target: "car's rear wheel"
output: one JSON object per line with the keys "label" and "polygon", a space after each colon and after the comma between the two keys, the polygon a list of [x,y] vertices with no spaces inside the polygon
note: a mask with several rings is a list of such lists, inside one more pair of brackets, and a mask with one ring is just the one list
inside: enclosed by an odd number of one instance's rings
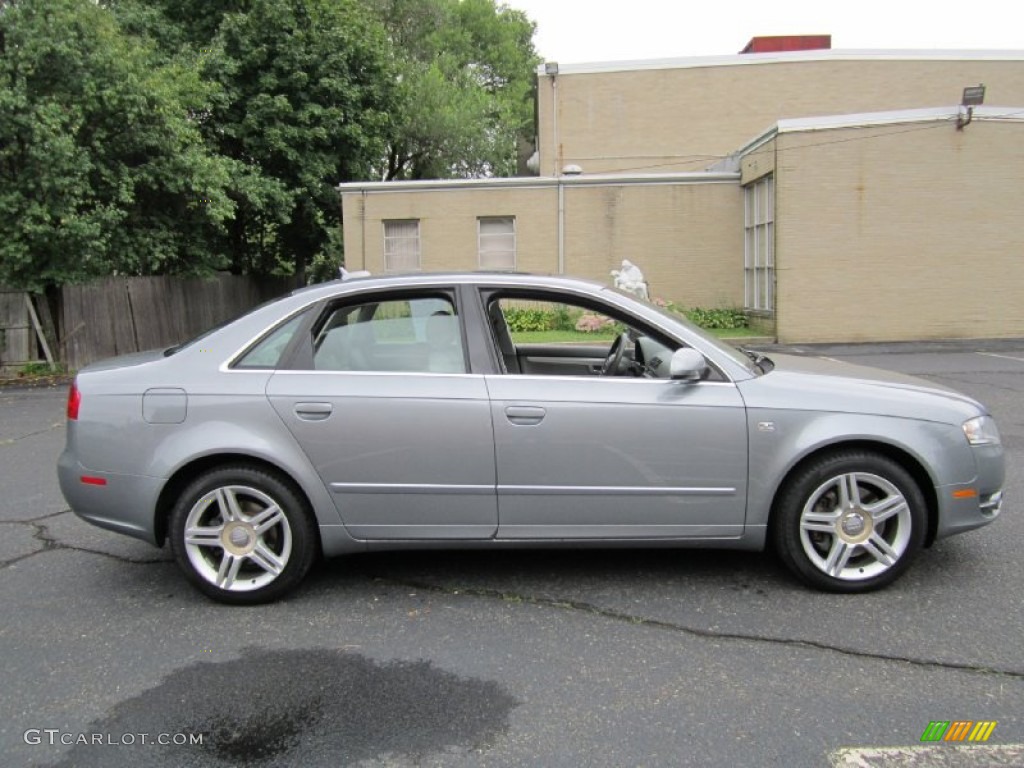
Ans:
{"label": "car's rear wheel", "polygon": [[825,590],[837,592],[863,592],[887,586],[901,575],[923,544],[926,531],[926,502],[915,480],[901,465],[883,455],[862,451],[845,451],[822,456],[797,471],[781,491],[773,523],[774,544],[783,562],[806,583]]}
{"label": "car's rear wheel", "polygon": [[171,513],[170,540],[175,559],[189,580],[204,593],[222,603],[253,604],[275,600],[298,585],[310,569],[317,551],[315,528],[310,514],[296,491],[282,479],[259,468],[241,465],[211,469],[191,483],[180,496]]}

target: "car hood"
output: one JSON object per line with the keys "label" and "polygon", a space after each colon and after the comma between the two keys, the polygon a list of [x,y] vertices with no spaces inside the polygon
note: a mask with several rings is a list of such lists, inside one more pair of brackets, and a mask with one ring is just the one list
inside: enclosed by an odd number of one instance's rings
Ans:
{"label": "car hood", "polygon": [[775,368],[763,376],[739,384],[749,406],[849,412],[915,418],[956,424],[988,411],[973,398],[942,385],[909,375],[817,357],[807,357],[783,354],[770,356]]}

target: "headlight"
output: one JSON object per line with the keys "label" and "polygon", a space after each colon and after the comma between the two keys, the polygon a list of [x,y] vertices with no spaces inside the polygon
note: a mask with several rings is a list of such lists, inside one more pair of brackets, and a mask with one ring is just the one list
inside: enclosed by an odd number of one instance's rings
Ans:
{"label": "headlight", "polygon": [[965,435],[968,441],[971,445],[997,445],[1001,443],[1000,435],[994,419],[989,416],[978,416],[963,423],[962,427]]}

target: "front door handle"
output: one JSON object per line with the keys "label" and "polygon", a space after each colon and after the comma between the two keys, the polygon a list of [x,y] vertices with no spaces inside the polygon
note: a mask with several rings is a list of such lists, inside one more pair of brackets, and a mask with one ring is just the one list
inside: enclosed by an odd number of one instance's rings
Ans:
{"label": "front door handle", "polygon": [[514,425],[523,426],[540,424],[544,419],[546,412],[543,408],[527,406],[510,406],[505,408],[505,413],[508,421]]}
{"label": "front door handle", "polygon": [[325,420],[331,415],[333,408],[330,403],[316,402],[300,402],[295,404],[293,411],[300,420],[313,421]]}

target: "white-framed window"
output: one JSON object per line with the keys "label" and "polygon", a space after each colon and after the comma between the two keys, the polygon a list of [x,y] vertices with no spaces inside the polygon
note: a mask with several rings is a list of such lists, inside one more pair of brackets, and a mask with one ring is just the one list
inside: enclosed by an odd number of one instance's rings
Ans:
{"label": "white-framed window", "polygon": [[745,281],[745,305],[747,309],[771,312],[775,310],[774,239],[774,210],[775,200],[773,176],[768,175],[744,187]]}
{"label": "white-framed window", "polygon": [[515,217],[478,217],[478,240],[479,268],[485,270],[514,270],[516,266],[516,222]]}
{"label": "white-framed window", "polygon": [[408,220],[387,220],[383,221],[384,233],[384,264],[386,272],[409,272],[421,270],[420,223],[416,218]]}

